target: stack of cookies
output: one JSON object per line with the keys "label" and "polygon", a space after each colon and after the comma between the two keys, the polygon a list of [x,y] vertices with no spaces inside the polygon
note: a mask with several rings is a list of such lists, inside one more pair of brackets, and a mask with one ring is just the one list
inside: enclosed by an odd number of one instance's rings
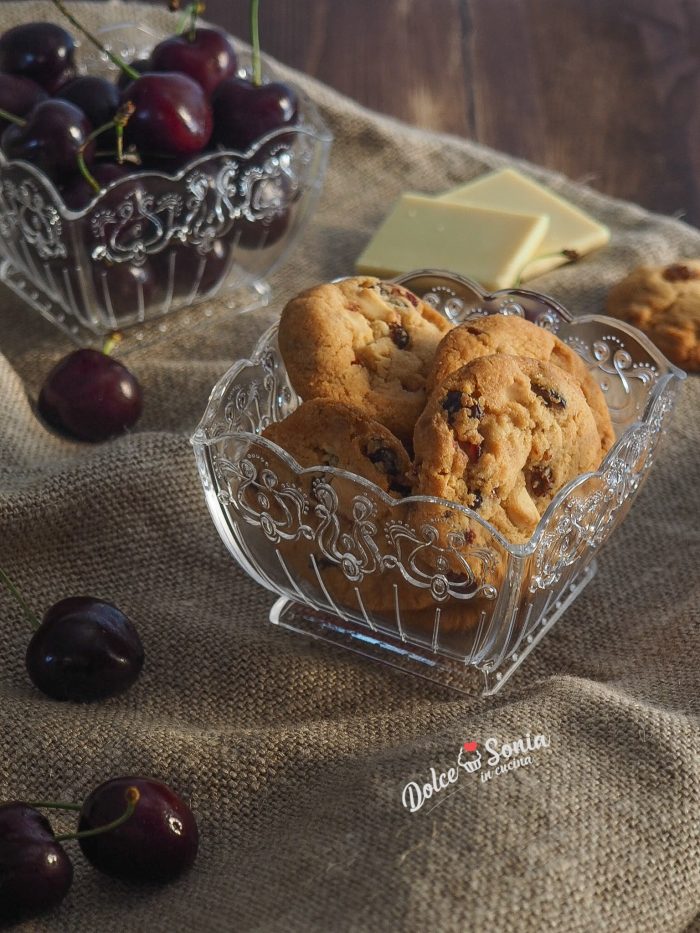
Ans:
{"label": "stack of cookies", "polygon": [[[553,334],[516,316],[476,317],[456,327],[404,287],[369,277],[356,277],[310,289],[288,302],[279,325],[279,346],[292,385],[304,401],[290,417],[265,429],[264,436],[281,446],[304,467],[330,465],[366,477],[395,499],[413,495],[437,497],[465,506],[490,523],[511,543],[528,542],[548,505],[560,489],[578,475],[596,469],[615,439],[603,394],[578,355]],[[450,523],[461,522],[456,509]]]}

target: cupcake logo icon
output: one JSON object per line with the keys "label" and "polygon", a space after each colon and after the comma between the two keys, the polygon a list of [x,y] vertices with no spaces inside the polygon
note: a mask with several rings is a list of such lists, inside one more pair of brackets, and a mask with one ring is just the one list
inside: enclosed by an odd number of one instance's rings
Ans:
{"label": "cupcake logo icon", "polygon": [[481,754],[478,750],[478,743],[474,741],[465,741],[460,750],[457,762],[458,767],[462,768],[469,773],[473,773],[481,768]]}

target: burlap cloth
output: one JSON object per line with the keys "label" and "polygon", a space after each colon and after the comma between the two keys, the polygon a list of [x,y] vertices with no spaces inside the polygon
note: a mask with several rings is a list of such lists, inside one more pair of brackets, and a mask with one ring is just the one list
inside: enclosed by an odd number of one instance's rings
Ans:
{"label": "burlap cloth", "polygon": [[[27,682],[23,664],[28,628],[10,597],[1,592],[0,777],[3,798],[80,798],[108,776],[137,772],[162,777],[191,801],[201,827],[201,850],[194,870],[178,883],[159,890],[122,885],[86,868],[75,845],[76,882],[60,911],[26,928],[93,933],[144,931],[318,930],[683,931],[697,924],[700,911],[700,668],[698,615],[700,538],[698,421],[700,381],[687,381],[666,447],[630,516],[606,549],[598,576],[497,698],[472,701],[340,650],[274,629],[266,620],[273,597],[246,577],[224,550],[205,508],[188,439],[215,381],[274,317],[285,299],[307,284],[345,273],[389,204],[403,188],[436,191],[512,160],[469,143],[414,130],[365,111],[315,82],[292,75],[320,105],[337,139],[321,206],[293,257],[275,277],[272,308],[139,351],[129,361],[145,387],[147,407],[135,434],[96,448],[64,442],[43,430],[30,403],[49,365],[69,347],[58,334],[2,291],[0,328],[0,560],[37,610],[68,594],[89,593],[112,599],[136,621],[148,652],[144,675],[127,695],[95,706],[66,705],[47,700]],[[527,169],[611,226],[612,245],[578,264],[537,281],[574,311],[599,311],[606,289],[635,263],[700,255],[700,234],[684,224],[605,197],[549,173]],[[464,739],[510,741],[527,733],[548,735],[551,747],[533,754],[533,764],[485,783],[464,772],[457,785],[411,815],[401,804],[403,786],[451,766]],[[48,4],[2,3],[0,25],[55,16]],[[84,20],[125,19],[125,7],[85,4]],[[168,14],[129,4],[128,18],[169,23]]]}

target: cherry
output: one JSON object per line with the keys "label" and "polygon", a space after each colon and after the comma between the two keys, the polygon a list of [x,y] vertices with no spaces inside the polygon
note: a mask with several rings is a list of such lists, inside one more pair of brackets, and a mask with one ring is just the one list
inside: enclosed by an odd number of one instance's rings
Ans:
{"label": "cherry", "polygon": [[125,262],[113,265],[102,263],[93,265],[92,273],[98,305],[118,324],[130,323],[143,314],[143,310],[152,302],[156,287],[156,281],[149,263],[145,262],[140,265]]}
{"label": "cherry", "polygon": [[111,875],[127,879],[164,882],[175,878],[192,865],[196,857],[198,846],[198,828],[191,810],[171,788],[158,780],[137,776],[126,776],[109,780],[97,787],[85,800],[80,811],[79,832],[85,832],[107,824],[119,817],[124,808],[125,792],[134,787],[139,793],[138,804],[130,818],[116,828],[101,834],[78,839],[85,857],[99,870]]}
{"label": "cherry", "polygon": [[132,101],[135,111],[126,129],[125,139],[143,153],[149,151],[170,155],[193,154],[203,149],[209,141],[212,131],[212,111],[204,92],[199,84],[185,75],[174,73],[145,74],[127,86],[122,95],[122,102]]}
{"label": "cherry", "polygon": [[253,220],[241,216],[236,222],[234,229],[238,234],[237,245],[245,249],[251,249],[255,250],[269,247],[277,243],[286,234],[290,221],[290,213],[285,210],[272,216]]}
{"label": "cherry", "polygon": [[167,249],[153,256],[151,261],[157,278],[166,292],[172,289],[172,298],[192,296],[203,296],[214,290],[220,283],[227,270],[231,249],[224,241],[218,240],[213,243],[208,253],[200,253],[195,246],[187,244],[173,244]]}
{"label": "cherry", "polygon": [[26,655],[26,667],[31,680],[42,692],[54,699],[89,702],[113,696],[125,691],[137,680],[144,663],[144,649],[137,631],[127,616],[111,603],[91,597],[68,597],[50,607],[29,643]]}
{"label": "cherry", "polygon": [[152,70],[156,72],[179,72],[187,75],[199,84],[207,95],[211,94],[223,79],[236,74],[237,60],[235,51],[225,35],[217,30],[208,28],[197,28],[180,35],[172,36],[157,44],[151,54]]}
{"label": "cherry", "polygon": [[[255,182],[250,193],[249,205],[252,217],[241,215],[236,221],[230,235],[233,243],[245,249],[261,249],[274,245],[286,234],[292,218],[291,206],[299,196],[299,192],[294,190],[292,183],[287,175],[281,173],[275,176],[262,178]],[[275,155],[274,148],[267,155]]]}
{"label": "cherry", "polygon": [[[34,107],[39,102],[48,98],[47,94],[40,86],[30,79],[15,75],[0,74],[0,109],[10,112],[18,117],[25,117]],[[0,118],[0,134],[10,125],[10,121]]]}
{"label": "cherry", "polygon": [[299,104],[296,92],[289,86],[280,82],[263,83],[259,28],[259,0],[250,0],[250,27],[252,51],[252,75],[250,79],[232,76],[222,81],[212,95],[215,126],[212,140],[215,145],[244,152],[262,137],[274,130],[297,123]]}
{"label": "cherry", "polygon": [[47,819],[33,807],[19,802],[11,802],[0,805],[0,921],[14,921],[36,915],[57,906],[65,897],[71,886],[73,875],[72,865],[65,851],[57,840]]}
{"label": "cherry", "polygon": [[53,99],[41,102],[30,112],[23,126],[12,124],[3,131],[0,145],[8,159],[23,159],[35,165],[55,182],[62,182],[78,171],[78,153],[83,148],[86,162],[91,162],[94,147],[92,143],[85,145],[91,128],[82,111],[67,101]]}
{"label": "cherry", "polygon": [[75,73],[74,59],[75,43],[71,35],[63,28],[53,23],[39,22],[19,25],[4,32],[0,37],[0,71],[23,76],[34,81],[50,93],[56,91],[58,87]]}
{"label": "cherry", "polygon": [[137,380],[125,366],[105,353],[86,348],[74,351],[60,361],[49,374],[41,390],[38,401],[38,411],[46,421],[63,433],[80,440],[94,442],[103,441],[123,433],[137,422],[142,410],[142,392]]}
{"label": "cherry", "polygon": [[120,94],[118,88],[110,81],[101,77],[89,75],[84,75],[72,79],[61,86],[54,96],[68,101],[78,107],[83,112],[94,129],[101,127],[113,119],[120,103]]}
{"label": "cherry", "polygon": [[210,140],[212,128],[212,111],[202,87],[186,75],[175,72],[141,74],[116,54],[106,48],[102,42],[81,24],[65,5],[64,0],[51,0],[71,24],[132,80],[122,91],[122,104],[133,104],[134,114],[127,127],[126,140],[142,152],[151,151],[167,155],[192,154],[202,150]]}
{"label": "cherry", "polygon": [[298,99],[294,90],[286,84],[275,82],[258,85],[244,78],[232,77],[223,80],[212,96],[212,106],[214,114],[214,129],[212,141],[225,148],[244,151],[267,133],[285,126],[291,126],[297,122],[299,109]]}

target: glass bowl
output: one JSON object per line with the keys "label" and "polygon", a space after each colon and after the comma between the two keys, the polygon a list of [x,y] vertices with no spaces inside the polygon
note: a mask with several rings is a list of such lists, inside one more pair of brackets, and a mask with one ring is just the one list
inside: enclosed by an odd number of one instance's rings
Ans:
{"label": "glass bowl", "polygon": [[264,333],[251,358],[237,362],[214,388],[206,412],[192,440],[209,511],[227,548],[251,577],[279,596],[269,615],[274,623],[340,644],[473,695],[495,693],[594,576],[599,549],[623,519],[649,471],[685,374],[669,362],[640,331],[622,322],[596,314],[574,318],[551,298],[521,288],[487,294],[475,283],[449,273],[422,271],[397,278],[456,323],[478,314],[519,314],[554,332],[580,355],[604,392],[617,438],[598,471],[578,476],[556,495],[527,544],[513,545],[475,512],[449,501],[420,495],[394,500],[367,479],[326,465],[304,470],[283,450],[258,434],[270,423],[284,418],[301,402],[289,381],[277,345],[277,324]]}
{"label": "glass bowl", "polygon": [[[145,323],[159,321],[150,329],[164,330],[168,314],[219,295],[230,310],[247,310],[267,303],[269,292],[266,277],[286,258],[315,207],[320,192],[332,137],[312,102],[298,90],[301,115],[297,125],[268,133],[243,154],[231,150],[202,153],[173,172],[139,171],[109,186],[86,208],[78,212],[68,209],[55,185],[39,169],[21,160],[9,161],[0,152],[0,279],[29,305],[79,343],[100,343],[110,332],[132,328],[135,339],[143,339]],[[129,61],[147,54],[162,37],[142,26],[126,24],[104,28],[100,34],[105,46]],[[115,78],[116,67],[90,45],[81,44],[81,70]],[[239,74],[250,74],[250,57],[239,53]],[[264,61],[264,77],[274,77],[274,69]]]}

